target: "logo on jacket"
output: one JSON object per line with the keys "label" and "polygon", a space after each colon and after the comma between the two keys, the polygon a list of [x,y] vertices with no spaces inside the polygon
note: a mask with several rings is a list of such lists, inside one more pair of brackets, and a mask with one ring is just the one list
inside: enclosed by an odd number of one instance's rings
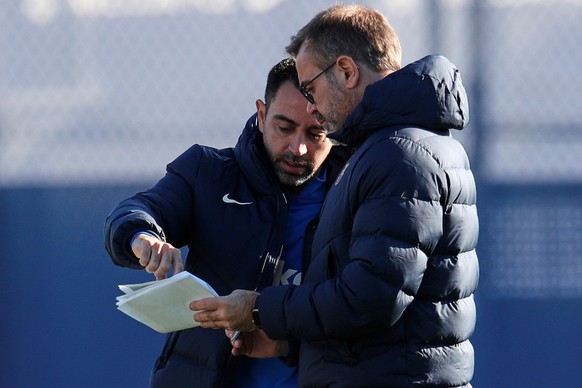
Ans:
{"label": "logo on jacket", "polygon": [[240,202],[229,197],[230,193],[226,193],[222,198],[222,201],[225,203],[230,204],[245,205],[249,205],[253,203],[254,202]]}

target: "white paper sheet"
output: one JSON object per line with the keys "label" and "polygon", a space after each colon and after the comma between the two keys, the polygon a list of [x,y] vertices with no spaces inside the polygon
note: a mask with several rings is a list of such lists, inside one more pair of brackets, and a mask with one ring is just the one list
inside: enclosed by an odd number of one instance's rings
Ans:
{"label": "white paper sheet", "polygon": [[201,279],[186,271],[184,271],[166,279],[138,284],[127,284],[118,286],[125,294],[117,297],[117,308],[121,311],[140,322],[161,333],[166,333],[194,327],[199,325],[193,318],[194,311],[190,310],[188,306],[190,301],[218,295],[211,286]]}

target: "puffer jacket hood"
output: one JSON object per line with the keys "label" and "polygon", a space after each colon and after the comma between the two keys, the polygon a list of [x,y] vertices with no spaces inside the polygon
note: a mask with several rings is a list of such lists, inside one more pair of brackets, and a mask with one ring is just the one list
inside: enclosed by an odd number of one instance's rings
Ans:
{"label": "puffer jacket hood", "polygon": [[262,138],[262,133],[258,130],[257,114],[255,114],[248,119],[244,129],[240,136],[234,149],[234,157],[239,166],[241,172],[252,185],[254,190],[263,195],[273,195],[275,191],[274,188],[279,187],[277,178],[267,155]]}
{"label": "puffer jacket hood", "polygon": [[423,58],[387,76],[383,79],[368,86],[365,91],[362,101],[347,118],[343,128],[329,137],[352,146],[357,146],[374,131],[380,128],[403,125],[411,125],[424,127],[433,130],[463,129],[467,125],[469,118],[469,109],[467,96],[461,78],[460,73],[453,63],[443,56],[431,55]]}

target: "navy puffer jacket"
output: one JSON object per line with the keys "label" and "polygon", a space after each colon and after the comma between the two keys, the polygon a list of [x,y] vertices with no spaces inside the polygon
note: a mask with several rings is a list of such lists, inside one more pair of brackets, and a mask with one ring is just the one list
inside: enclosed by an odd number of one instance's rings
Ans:
{"label": "navy puffer jacket", "polygon": [[464,128],[468,119],[467,99],[458,70],[446,58],[430,55],[367,87],[361,103],[348,118],[343,129],[335,134],[336,139],[358,148],[326,198],[314,240],[312,261],[301,286],[268,287],[262,292],[258,302],[263,327],[270,338],[300,339],[299,368],[301,386],[336,387],[410,386],[416,385],[469,386],[473,375],[474,353],[470,340],[476,322],[476,310],[473,295],[478,283],[479,271],[475,249],[479,230],[476,206],[476,189],[466,153],[460,143],[453,139],[449,130]]}

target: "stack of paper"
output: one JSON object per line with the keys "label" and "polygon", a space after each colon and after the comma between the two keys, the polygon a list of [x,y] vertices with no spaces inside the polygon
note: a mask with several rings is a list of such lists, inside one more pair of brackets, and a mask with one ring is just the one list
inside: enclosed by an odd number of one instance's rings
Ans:
{"label": "stack of paper", "polygon": [[191,301],[208,297],[218,296],[211,286],[199,278],[186,271],[184,271],[166,279],[138,284],[127,284],[118,286],[125,294],[117,298],[117,308],[121,311],[140,322],[161,333],[166,333],[194,327],[199,325],[193,318],[194,311],[190,310],[188,306]]}

